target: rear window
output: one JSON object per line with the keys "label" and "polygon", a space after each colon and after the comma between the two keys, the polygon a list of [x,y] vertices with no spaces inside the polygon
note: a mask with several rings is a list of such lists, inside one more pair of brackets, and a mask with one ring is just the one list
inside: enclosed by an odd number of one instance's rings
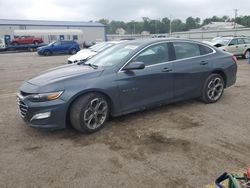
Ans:
{"label": "rear window", "polygon": [[247,44],[250,44],[250,39],[248,38],[244,38],[244,42]]}
{"label": "rear window", "polygon": [[194,43],[182,42],[174,42],[173,44],[175,51],[176,59],[182,59],[186,58],[195,57],[200,55],[200,52],[199,45]]}
{"label": "rear window", "polygon": [[209,54],[213,52],[213,50],[212,49],[208,47],[203,45],[199,45],[200,50],[200,54],[203,55]]}

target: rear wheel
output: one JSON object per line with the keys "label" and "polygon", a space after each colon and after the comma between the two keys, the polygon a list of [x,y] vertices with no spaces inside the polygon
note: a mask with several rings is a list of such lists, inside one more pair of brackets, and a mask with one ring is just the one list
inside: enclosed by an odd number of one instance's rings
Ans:
{"label": "rear wheel", "polygon": [[201,98],[203,102],[208,103],[212,103],[216,102],[220,99],[223,94],[225,85],[224,81],[221,75],[217,74],[211,74],[207,79],[205,82],[203,89]]}
{"label": "rear wheel", "polygon": [[104,124],[108,118],[109,114],[109,105],[107,100],[106,97],[100,94],[92,93],[81,96],[72,105],[70,109],[70,120],[74,128],[81,132],[90,133],[96,132],[104,126]]}
{"label": "rear wheel", "polygon": [[241,57],[245,59],[249,58],[250,54],[250,51],[248,49],[243,56]]}
{"label": "rear wheel", "polygon": [[43,56],[50,56],[52,54],[51,51],[47,50],[45,50],[43,54],[45,55]]}

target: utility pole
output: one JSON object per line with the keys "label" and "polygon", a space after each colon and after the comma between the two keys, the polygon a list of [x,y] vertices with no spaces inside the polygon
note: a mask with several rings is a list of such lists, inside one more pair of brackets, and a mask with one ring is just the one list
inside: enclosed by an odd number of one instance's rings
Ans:
{"label": "utility pole", "polygon": [[169,33],[169,37],[171,37],[171,33],[172,27],[171,29],[172,25],[171,27],[172,22],[171,24],[172,20],[172,15],[170,15],[170,26]]}
{"label": "utility pole", "polygon": [[234,9],[235,14],[234,21],[234,30],[236,27],[236,19],[238,11],[238,9]]}

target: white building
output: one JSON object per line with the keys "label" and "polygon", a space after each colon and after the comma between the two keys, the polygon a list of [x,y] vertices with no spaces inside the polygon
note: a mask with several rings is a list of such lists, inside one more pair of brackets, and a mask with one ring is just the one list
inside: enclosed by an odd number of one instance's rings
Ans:
{"label": "white building", "polygon": [[[219,30],[234,29],[234,22],[212,22],[208,24],[201,27],[202,28],[194,29],[189,30],[191,31],[202,31],[207,30],[205,31],[210,30]],[[243,28],[245,27],[241,25],[236,23],[235,26],[235,28]]]}
{"label": "white building", "polygon": [[34,20],[18,20],[0,19],[0,38],[4,38],[6,41],[11,40],[16,36],[31,36],[42,37],[46,43],[56,40],[77,40],[79,44],[86,43],[93,43],[106,40],[106,34],[105,27],[103,24],[95,22],[86,22],[64,21],[56,21]]}

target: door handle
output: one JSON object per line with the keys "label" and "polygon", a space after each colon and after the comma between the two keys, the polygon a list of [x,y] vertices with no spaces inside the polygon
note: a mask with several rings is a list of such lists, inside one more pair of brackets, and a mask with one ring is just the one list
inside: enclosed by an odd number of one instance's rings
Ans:
{"label": "door handle", "polygon": [[238,48],[238,46],[235,47]]}
{"label": "door handle", "polygon": [[200,65],[207,65],[209,63],[206,61],[202,61],[201,60]]}
{"label": "door handle", "polygon": [[162,72],[171,72],[173,70],[170,68],[166,67],[162,69]]}

